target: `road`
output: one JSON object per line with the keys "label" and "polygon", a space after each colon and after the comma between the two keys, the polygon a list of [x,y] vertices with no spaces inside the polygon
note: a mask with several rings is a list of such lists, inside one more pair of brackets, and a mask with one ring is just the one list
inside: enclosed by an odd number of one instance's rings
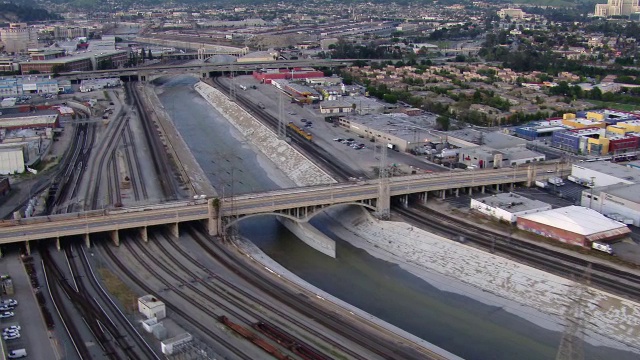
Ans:
{"label": "road", "polygon": [[[174,224],[187,221],[205,220],[209,218],[209,209],[205,200],[184,202],[174,202],[151,206],[118,209],[107,211],[96,211],[37,217],[18,221],[9,220],[1,223],[3,230],[0,236],[0,243],[6,243],[53,238],[159,225]],[[325,206],[377,199],[379,192],[379,182],[374,180],[351,184],[306,187],[240,195],[230,198],[222,199],[223,216],[234,216],[267,213],[302,207]],[[389,182],[390,195],[395,196],[432,191],[499,184],[509,184],[527,181],[529,170],[525,168],[504,168],[467,171],[466,170],[391,178]],[[545,170],[555,169],[555,164],[538,165],[537,178],[542,180],[550,175]]]}

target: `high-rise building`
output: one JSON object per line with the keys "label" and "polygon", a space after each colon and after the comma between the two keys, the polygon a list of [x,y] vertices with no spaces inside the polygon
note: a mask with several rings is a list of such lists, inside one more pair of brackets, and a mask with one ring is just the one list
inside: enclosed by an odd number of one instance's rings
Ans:
{"label": "high-rise building", "polygon": [[596,4],[595,9],[595,16],[603,17],[618,16],[629,16],[634,13],[640,12],[640,0],[608,0],[607,4]]}
{"label": "high-rise building", "polygon": [[9,28],[0,28],[0,40],[4,46],[4,51],[10,53],[25,53],[28,49],[37,47],[37,33],[35,28],[28,27],[27,23],[10,23]]}

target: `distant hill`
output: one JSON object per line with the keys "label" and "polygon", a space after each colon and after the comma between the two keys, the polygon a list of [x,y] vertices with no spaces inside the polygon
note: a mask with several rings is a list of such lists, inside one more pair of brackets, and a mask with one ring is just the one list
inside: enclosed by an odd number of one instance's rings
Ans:
{"label": "distant hill", "polygon": [[25,5],[18,5],[11,3],[0,3],[0,23],[17,22],[27,22],[51,20],[59,20],[63,18],[60,15],[48,12],[47,10],[40,8],[36,8]]}

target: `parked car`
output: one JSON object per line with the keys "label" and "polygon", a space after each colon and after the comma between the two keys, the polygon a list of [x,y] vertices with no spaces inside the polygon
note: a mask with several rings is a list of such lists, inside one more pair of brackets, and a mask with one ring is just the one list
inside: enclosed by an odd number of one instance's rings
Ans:
{"label": "parked car", "polygon": [[20,331],[21,329],[22,328],[18,325],[13,325],[15,326],[10,326],[3,329],[3,331]]}
{"label": "parked car", "polygon": [[18,349],[9,351],[8,356],[9,359],[14,359],[26,357],[27,355],[26,349],[22,348],[24,349]]}
{"label": "parked car", "polygon": [[16,300],[12,299],[5,299],[0,301],[0,306],[4,305],[13,306],[15,306],[14,307],[18,305],[18,302]]}
{"label": "parked car", "polygon": [[5,331],[1,334],[4,336],[10,336],[19,335],[19,331],[15,330],[11,330],[13,331]]}
{"label": "parked car", "polygon": [[20,334],[18,333],[13,333],[15,334],[11,334],[3,335],[3,339],[6,340],[12,340],[20,338]]}
{"label": "parked car", "polygon": [[6,312],[1,312],[0,314],[0,318],[6,318],[13,317],[14,315],[14,313],[10,311],[4,311]]}
{"label": "parked car", "polygon": [[6,311],[13,310],[14,308],[13,306],[5,305],[0,305],[0,311]]}
{"label": "parked car", "polygon": [[336,138],[332,140],[334,141],[341,142],[345,140],[341,138]]}

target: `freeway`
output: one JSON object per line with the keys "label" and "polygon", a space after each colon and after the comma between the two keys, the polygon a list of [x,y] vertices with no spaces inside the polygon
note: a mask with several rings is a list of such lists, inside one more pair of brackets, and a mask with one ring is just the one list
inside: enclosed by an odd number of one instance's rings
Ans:
{"label": "freeway", "polygon": [[[208,219],[210,214],[207,200],[172,202],[147,206],[46,216],[19,220],[7,220],[1,222],[0,243],[8,243],[87,234],[145,227]],[[380,184],[376,179],[354,183],[316,186],[288,189],[283,189],[261,193],[252,193],[221,199],[222,217],[251,215],[263,213],[272,213],[290,209],[351,203],[378,199]],[[526,168],[506,168],[414,175],[389,179],[389,196],[397,196],[441,190],[454,189],[500,184],[512,184],[528,181],[530,170]],[[547,177],[546,170],[555,169],[555,164],[537,165],[536,170],[538,174],[535,178],[540,179]]]}
{"label": "freeway", "polygon": [[199,76],[205,73],[224,71],[249,71],[261,68],[311,67],[327,67],[344,65],[348,65],[356,60],[350,59],[312,59],[310,60],[290,60],[268,61],[216,63],[187,64],[179,65],[174,64],[166,65],[159,65],[135,68],[128,68],[61,73],[58,79],[65,79],[74,80],[78,79],[109,78],[124,76],[137,76],[143,74],[147,76],[172,74],[179,73],[193,73]]}

